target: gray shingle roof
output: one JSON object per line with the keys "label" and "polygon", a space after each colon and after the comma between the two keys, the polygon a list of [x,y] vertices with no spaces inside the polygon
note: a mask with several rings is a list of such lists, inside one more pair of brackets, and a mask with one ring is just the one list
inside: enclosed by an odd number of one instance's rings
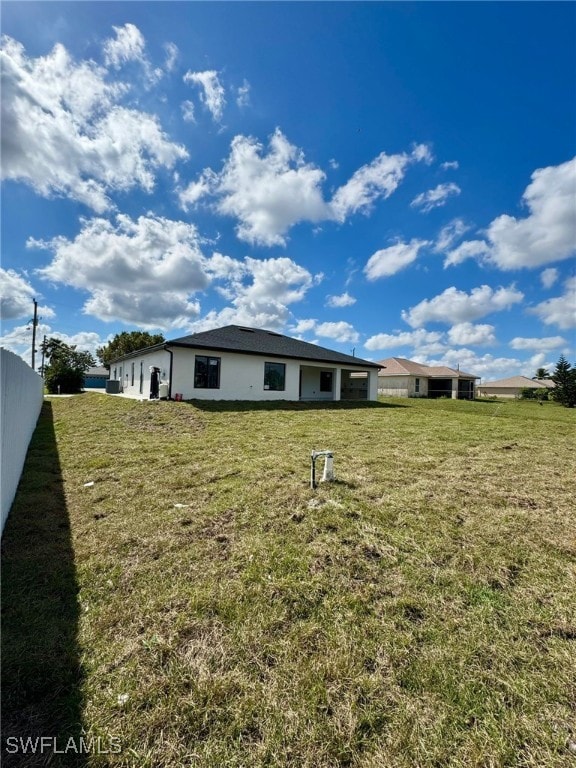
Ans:
{"label": "gray shingle roof", "polygon": [[341,364],[363,368],[379,368],[379,364],[276,333],[269,330],[231,325],[178,338],[167,342],[168,346],[186,347],[281,357],[307,360],[317,362]]}

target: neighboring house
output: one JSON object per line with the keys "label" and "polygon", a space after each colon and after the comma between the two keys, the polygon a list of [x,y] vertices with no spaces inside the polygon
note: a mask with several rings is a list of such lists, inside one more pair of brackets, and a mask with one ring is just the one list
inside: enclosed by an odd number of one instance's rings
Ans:
{"label": "neighboring house", "polygon": [[84,383],[83,385],[84,389],[95,388],[100,388],[104,389],[109,376],[108,370],[104,367],[90,367],[87,371],[84,377]]}
{"label": "neighboring house", "polygon": [[378,364],[265,330],[232,325],[183,337],[128,354],[112,362],[109,379],[118,381],[124,395],[149,398],[157,385],[160,397],[217,400],[319,400],[332,401],[358,399],[377,400]]}
{"label": "neighboring house", "polygon": [[544,389],[549,390],[554,388],[555,384],[551,379],[532,379],[520,375],[504,379],[486,382],[478,386],[478,392],[479,396],[490,397],[502,397],[515,398],[519,397],[523,389]]}
{"label": "neighboring house", "polygon": [[388,397],[421,397],[430,398],[447,397],[455,399],[475,399],[475,380],[481,377],[443,366],[428,366],[405,359],[393,357],[383,360],[378,363],[381,368],[378,378],[378,393]]}

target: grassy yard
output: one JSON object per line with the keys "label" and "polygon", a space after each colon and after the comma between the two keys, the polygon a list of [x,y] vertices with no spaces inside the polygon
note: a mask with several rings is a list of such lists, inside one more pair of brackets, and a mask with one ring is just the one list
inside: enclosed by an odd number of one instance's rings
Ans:
{"label": "grassy yard", "polygon": [[[576,451],[575,412],[552,404],[400,400],[358,405],[145,403],[95,394],[46,401],[3,541],[3,761],[5,765],[75,765],[147,768],[385,768],[562,767],[576,764]],[[9,755],[7,737],[53,735],[60,746],[82,734],[92,744],[89,755]],[[337,481],[309,489],[310,450],[333,449]]]}

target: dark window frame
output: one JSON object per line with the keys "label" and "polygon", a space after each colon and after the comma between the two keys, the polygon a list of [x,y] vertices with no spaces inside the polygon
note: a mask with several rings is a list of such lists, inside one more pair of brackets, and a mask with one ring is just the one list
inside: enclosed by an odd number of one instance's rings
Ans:
{"label": "dark window frame", "polygon": [[267,391],[286,391],[286,363],[271,362],[265,361],[264,366],[264,379],[263,388]]}
{"label": "dark window frame", "polygon": [[[194,389],[220,389],[221,358],[219,357],[204,355],[195,355],[194,380]],[[205,370],[200,370],[201,365],[205,365]],[[215,373],[215,378],[212,374]]]}

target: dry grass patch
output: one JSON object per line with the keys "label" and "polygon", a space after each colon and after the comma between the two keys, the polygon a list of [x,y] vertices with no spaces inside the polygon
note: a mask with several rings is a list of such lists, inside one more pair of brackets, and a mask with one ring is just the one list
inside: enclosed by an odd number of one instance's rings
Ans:
{"label": "dry grass patch", "polygon": [[[63,537],[61,559],[72,589],[67,601],[74,635],[68,639],[72,670],[63,699],[72,696],[77,708],[62,712],[52,727],[74,733],[74,715],[88,733],[121,740],[120,754],[89,754],[88,766],[370,768],[506,766],[559,767],[573,761],[574,685],[576,529],[573,516],[576,460],[573,412],[550,404],[401,401],[352,405],[205,403],[144,403],[92,394],[52,401],[42,423],[53,429]],[[15,709],[50,710],[50,696],[37,691],[31,698],[22,652],[23,635],[12,627],[35,609],[28,592],[39,572],[22,551],[36,540],[29,523],[37,502],[33,466],[29,464],[5,536],[8,600],[5,617],[4,668],[14,732],[27,726]],[[337,482],[309,490],[310,450],[334,449]],[[61,629],[46,605],[42,620]],[[42,456],[40,444],[29,455]]]}

